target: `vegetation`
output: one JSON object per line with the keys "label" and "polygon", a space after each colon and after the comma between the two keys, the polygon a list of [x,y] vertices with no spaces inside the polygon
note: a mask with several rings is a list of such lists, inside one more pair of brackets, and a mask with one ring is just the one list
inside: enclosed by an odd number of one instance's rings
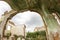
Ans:
{"label": "vegetation", "polygon": [[17,40],[19,37],[20,39],[21,40],[25,37],[21,35],[17,36],[19,35],[14,35],[15,40]]}
{"label": "vegetation", "polygon": [[44,31],[40,31],[36,32],[28,32],[26,38],[26,40],[47,40],[46,37],[46,32]]}
{"label": "vegetation", "polygon": [[[9,4],[12,7],[13,10],[17,10],[18,12],[23,10],[26,11],[26,8],[27,10],[34,10],[35,9],[35,11],[39,11],[39,13],[41,13],[42,15],[41,15],[45,23],[47,28],[48,28],[49,33],[55,31],[55,29],[58,30],[59,26],[55,18],[53,17],[52,13],[55,12],[56,13],[57,12],[59,14],[59,18],[60,18],[60,0],[3,0],[9,3]],[[30,33],[30,35],[26,37],[31,39],[31,38],[34,38],[34,40],[35,40],[35,38],[37,39],[37,38],[41,38],[41,35],[43,36],[42,39],[45,40],[45,39],[43,39],[43,37],[46,37],[42,35],[44,33],[42,32],[42,34],[40,34],[40,36],[39,36],[38,37],[36,36],[37,35],[37,32],[35,36],[35,32],[34,33]],[[38,8],[39,10],[37,10]],[[17,14],[17,13],[16,13]],[[60,31],[60,30],[59,30]],[[38,34],[39,34],[39,33]],[[31,35],[31,36],[30,36]]]}
{"label": "vegetation", "polygon": [[7,33],[7,34],[3,36],[8,38],[6,39],[9,40],[9,38],[11,35],[11,33]]}

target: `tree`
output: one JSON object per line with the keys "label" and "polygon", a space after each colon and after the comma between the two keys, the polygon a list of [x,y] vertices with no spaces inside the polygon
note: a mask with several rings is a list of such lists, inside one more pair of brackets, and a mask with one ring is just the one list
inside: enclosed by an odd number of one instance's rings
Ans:
{"label": "tree", "polygon": [[46,40],[46,32],[44,31],[38,31],[36,32],[28,32],[26,38],[28,40],[30,38],[32,40]]}

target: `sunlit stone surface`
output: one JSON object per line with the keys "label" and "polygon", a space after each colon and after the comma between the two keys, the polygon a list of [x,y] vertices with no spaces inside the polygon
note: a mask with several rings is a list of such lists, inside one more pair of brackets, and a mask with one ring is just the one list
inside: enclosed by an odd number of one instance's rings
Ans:
{"label": "sunlit stone surface", "polygon": [[[59,31],[60,32],[60,30],[59,30],[60,28],[59,27],[60,27],[58,24],[57,20],[53,16],[50,11],[51,11],[51,9],[53,9],[56,10],[57,12],[60,12],[60,5],[58,5],[59,2],[58,2],[60,0],[56,1],[56,0],[52,0],[52,1],[50,0],[52,2],[52,5],[51,5],[51,3],[49,2],[49,0],[39,0],[37,1],[37,0],[30,0],[30,1],[29,0],[27,1],[27,0],[23,0],[21,1],[21,0],[11,0],[9,1],[9,0],[4,0],[9,3],[12,8],[12,9],[17,10],[19,12],[19,11],[22,12],[28,10],[38,11],[40,15],[40,13],[44,21],[47,30],[46,31],[48,36],[47,37],[48,39],[47,40],[59,40],[59,36],[58,35],[60,35]],[[2,23],[0,24],[0,27],[1,27],[1,32],[0,32],[3,37],[3,32],[5,32],[3,31],[4,28],[6,23],[9,18],[12,18],[14,15],[16,15],[17,13],[15,13],[14,10],[13,13],[10,13],[9,14],[5,16],[5,19],[2,21]],[[57,3],[56,5],[54,1],[56,1]],[[47,9],[49,8],[50,10]],[[54,33],[56,33],[56,35]],[[51,6],[53,6],[51,7]],[[55,8],[56,7],[56,8]],[[60,15],[60,14],[59,14]],[[59,28],[59,29],[58,28]]]}

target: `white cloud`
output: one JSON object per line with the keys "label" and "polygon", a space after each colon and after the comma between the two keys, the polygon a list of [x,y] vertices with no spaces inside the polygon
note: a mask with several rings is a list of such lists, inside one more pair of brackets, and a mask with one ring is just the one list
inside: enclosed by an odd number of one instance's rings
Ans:
{"label": "white cloud", "polygon": [[[41,16],[38,13],[34,12],[27,11],[22,13],[19,13],[13,17],[12,20],[15,24],[20,25],[20,24],[24,24],[27,25],[27,29],[28,31],[33,31],[34,28],[37,26],[43,26],[44,25]],[[32,30],[31,29],[32,29]]]}
{"label": "white cloud", "polygon": [[5,11],[10,11],[11,9],[11,7],[9,6],[10,5],[3,1],[0,1],[0,18],[2,14],[4,14]]}

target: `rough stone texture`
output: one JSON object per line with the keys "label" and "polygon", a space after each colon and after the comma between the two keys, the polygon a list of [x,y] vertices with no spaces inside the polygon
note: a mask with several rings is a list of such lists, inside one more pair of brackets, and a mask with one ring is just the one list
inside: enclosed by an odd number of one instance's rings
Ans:
{"label": "rough stone texture", "polygon": [[[6,16],[5,17],[7,17],[8,20],[13,17],[14,15],[16,15],[18,12],[24,12],[24,11],[30,10],[30,11],[35,11],[35,12],[38,12],[39,14],[41,14],[42,19],[42,18],[46,27],[46,31],[48,36],[47,37],[49,38],[47,40],[53,40],[52,36],[51,36],[52,34],[49,33],[54,32],[53,30],[55,30],[55,29],[58,30],[57,28],[60,26],[58,24],[55,18],[52,16],[52,14],[51,14],[52,12],[57,11],[58,13],[60,13],[60,5],[58,5],[60,3],[58,2],[59,0],[56,1],[56,0],[3,0],[9,3],[9,4],[12,7],[13,10],[16,10],[17,12],[16,13],[13,11],[14,13],[11,14],[11,13],[9,13],[8,17]],[[5,21],[5,18],[3,22],[5,23],[3,26],[0,26],[0,27],[2,27],[2,29],[4,29],[6,22],[4,22]],[[1,32],[2,33],[3,31]],[[7,20],[6,20],[7,21]],[[60,30],[59,30],[60,31]]]}
{"label": "rough stone texture", "polygon": [[[5,27],[7,23],[10,18],[9,17],[13,13],[17,11],[14,11],[13,10],[8,13],[8,12],[4,12],[8,14],[4,15],[5,17],[4,17],[4,20],[1,22],[0,27],[1,29],[0,30],[1,37],[3,37],[4,31],[5,30]],[[3,40],[2,38],[1,40]],[[9,14],[10,13],[10,14]]]}

